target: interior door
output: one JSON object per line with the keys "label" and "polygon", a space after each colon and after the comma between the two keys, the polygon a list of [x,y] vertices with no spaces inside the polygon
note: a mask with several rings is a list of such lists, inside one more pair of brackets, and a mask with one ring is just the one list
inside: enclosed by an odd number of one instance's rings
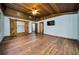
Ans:
{"label": "interior door", "polygon": [[10,19],[10,35],[12,36],[16,36],[17,30],[16,20],[12,19]]}
{"label": "interior door", "polygon": [[39,30],[40,34],[44,34],[44,24],[45,23],[41,22],[39,24]]}

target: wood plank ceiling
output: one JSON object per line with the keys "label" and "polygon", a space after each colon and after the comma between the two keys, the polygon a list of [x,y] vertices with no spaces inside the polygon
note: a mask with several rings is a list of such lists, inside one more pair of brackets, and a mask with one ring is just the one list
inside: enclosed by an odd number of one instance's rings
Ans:
{"label": "wood plank ceiling", "polygon": [[[51,15],[52,13],[53,15],[56,14],[70,12],[74,12],[78,10],[79,4],[77,3],[6,3],[4,4],[6,8],[7,9],[4,9],[5,16],[6,15],[16,17],[27,18],[28,19],[32,19],[28,17],[31,16],[32,18],[33,21],[35,17],[35,19],[38,18]],[[41,13],[34,16],[33,15],[31,12],[33,8],[39,9],[39,13]]]}

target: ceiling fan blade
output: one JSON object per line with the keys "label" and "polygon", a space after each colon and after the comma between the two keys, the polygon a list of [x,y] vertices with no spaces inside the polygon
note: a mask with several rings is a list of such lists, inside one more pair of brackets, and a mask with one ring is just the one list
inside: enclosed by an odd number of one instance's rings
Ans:
{"label": "ceiling fan blade", "polygon": [[40,14],[38,11],[37,14]]}

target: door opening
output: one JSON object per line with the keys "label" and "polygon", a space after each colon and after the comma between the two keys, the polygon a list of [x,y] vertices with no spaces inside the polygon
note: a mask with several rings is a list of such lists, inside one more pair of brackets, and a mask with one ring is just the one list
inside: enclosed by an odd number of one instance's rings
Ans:
{"label": "door opening", "polygon": [[34,34],[35,30],[35,23],[33,23],[32,26],[33,27],[32,31]]}
{"label": "door opening", "polygon": [[38,28],[37,23],[32,23],[32,33],[36,33],[35,34],[38,32]]}

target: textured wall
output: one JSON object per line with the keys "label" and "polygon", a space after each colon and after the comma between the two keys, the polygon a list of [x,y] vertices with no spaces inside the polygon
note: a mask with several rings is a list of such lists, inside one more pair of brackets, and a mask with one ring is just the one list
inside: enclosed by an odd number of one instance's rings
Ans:
{"label": "textured wall", "polygon": [[78,12],[78,27],[77,25],[78,29],[78,39],[79,37],[79,9]]}

